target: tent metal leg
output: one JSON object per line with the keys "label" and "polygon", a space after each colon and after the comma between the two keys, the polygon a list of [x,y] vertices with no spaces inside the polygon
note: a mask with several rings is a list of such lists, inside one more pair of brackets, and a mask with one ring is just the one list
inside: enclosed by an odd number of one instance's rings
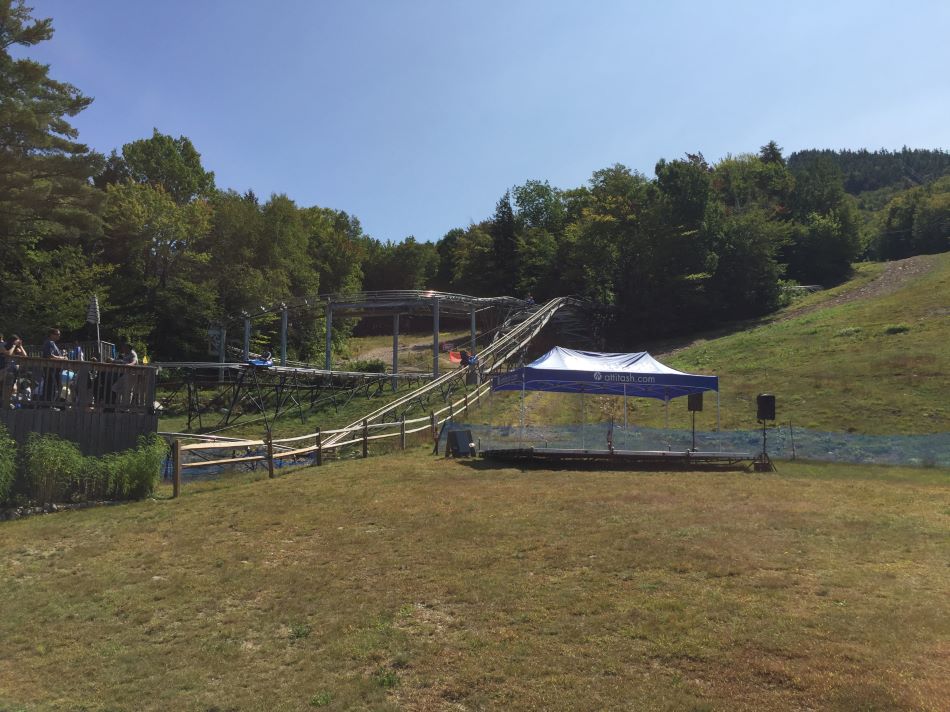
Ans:
{"label": "tent metal leg", "polygon": [[524,374],[522,370],[522,385],[521,392],[520,415],[520,438],[522,445],[524,444],[525,428],[525,387]]}
{"label": "tent metal leg", "polygon": [[717,419],[716,424],[719,452],[722,452],[722,438],[721,431],[720,408],[720,393],[718,388],[716,392],[717,396],[717,405],[716,403],[717,410],[716,415]]}

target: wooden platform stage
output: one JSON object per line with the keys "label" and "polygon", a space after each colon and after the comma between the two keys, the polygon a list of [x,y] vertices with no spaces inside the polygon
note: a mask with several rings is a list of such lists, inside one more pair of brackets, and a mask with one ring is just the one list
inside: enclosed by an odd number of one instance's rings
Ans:
{"label": "wooden platform stage", "polygon": [[493,461],[523,466],[553,468],[588,468],[601,469],[662,470],[676,469],[691,470],[749,470],[758,456],[749,453],[690,451],[647,451],[538,448],[523,448],[483,450],[480,457]]}

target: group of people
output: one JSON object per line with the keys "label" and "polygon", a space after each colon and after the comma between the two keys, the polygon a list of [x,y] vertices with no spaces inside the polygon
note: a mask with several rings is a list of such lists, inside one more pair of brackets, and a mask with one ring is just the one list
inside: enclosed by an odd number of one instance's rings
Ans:
{"label": "group of people", "polygon": [[[17,358],[30,356],[19,337],[15,335],[6,341],[0,332],[0,391],[7,391],[13,404],[40,398],[47,401],[67,400],[71,384],[77,374],[66,366],[44,366],[35,373],[24,373],[17,362]],[[86,357],[80,344],[76,342],[64,349],[59,344],[62,332],[57,328],[50,328],[41,349],[41,357],[53,361],[85,361]],[[138,355],[128,342],[123,342],[119,347],[117,357],[110,359],[102,358],[103,362],[125,365],[139,365]],[[120,384],[113,374],[109,374],[110,386]]]}

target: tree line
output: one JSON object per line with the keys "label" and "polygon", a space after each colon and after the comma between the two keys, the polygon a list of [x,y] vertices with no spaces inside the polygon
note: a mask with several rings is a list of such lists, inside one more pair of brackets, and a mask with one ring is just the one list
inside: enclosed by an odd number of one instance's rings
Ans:
{"label": "tree line", "polygon": [[[73,333],[82,330],[90,294],[99,294],[105,323],[161,359],[204,358],[208,327],[292,297],[360,290],[434,288],[478,295],[531,295],[539,301],[558,294],[579,294],[603,308],[620,349],[649,337],[764,313],[780,304],[783,280],[829,284],[847,277],[852,261],[872,248],[883,257],[946,249],[947,189],[940,181],[888,198],[887,218],[869,222],[845,187],[845,175],[836,154],[794,155],[787,161],[776,143],[711,164],[699,153],[657,162],[653,178],[619,164],[595,171],[584,186],[562,190],[536,179],[504,191],[491,217],[450,231],[437,242],[381,241],[365,233],[356,217],[332,208],[298,205],[285,195],[262,197],[219,188],[190,139],[160,133],[133,141],[104,157],[83,145],[69,121],[91,103],[79,89],[51,78],[46,66],[9,54],[10,46],[31,46],[52,37],[51,20],[35,20],[20,0],[0,0],[0,233],[5,247],[0,254],[0,308],[6,330],[36,337],[53,324]],[[295,311],[290,347],[296,358],[308,359],[323,351],[323,324],[319,311]],[[261,342],[274,338],[274,317],[259,318]],[[873,222],[875,241],[865,234]]]}

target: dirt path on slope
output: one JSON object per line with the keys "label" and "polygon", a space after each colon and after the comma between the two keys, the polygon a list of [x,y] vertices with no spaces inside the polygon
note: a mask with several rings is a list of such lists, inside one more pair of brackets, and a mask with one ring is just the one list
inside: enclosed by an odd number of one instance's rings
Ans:
{"label": "dirt path on slope", "polygon": [[728,325],[720,329],[706,333],[685,342],[663,344],[657,350],[656,357],[666,357],[674,355],[690,347],[699,341],[706,341],[736,332],[741,329],[750,328],[797,318],[821,309],[837,306],[859,300],[875,298],[893,293],[910,281],[929,272],[934,268],[938,255],[920,255],[913,257],[887,262],[882,273],[871,282],[818,303],[790,309],[781,313],[744,323]]}
{"label": "dirt path on slope", "polygon": [[891,294],[913,279],[931,271],[935,264],[937,255],[921,255],[885,263],[884,271],[874,280],[858,288],[838,295],[826,301],[796,309],[792,309],[766,321],[766,323],[781,322],[807,314],[817,310],[836,306],[858,300],[869,299]]}

